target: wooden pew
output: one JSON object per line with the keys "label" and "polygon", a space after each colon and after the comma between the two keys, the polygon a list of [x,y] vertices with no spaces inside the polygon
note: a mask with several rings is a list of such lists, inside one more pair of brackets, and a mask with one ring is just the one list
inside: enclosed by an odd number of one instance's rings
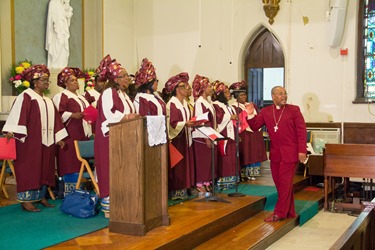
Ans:
{"label": "wooden pew", "polygon": [[356,220],[352,224],[344,233],[330,248],[331,250],[342,249],[364,249],[362,250],[370,249],[374,249],[375,247],[374,235],[375,231],[375,212],[374,208],[375,204],[375,199],[371,202],[365,202],[361,205],[363,205],[363,210]]}
{"label": "wooden pew", "polygon": [[365,178],[375,178],[375,144],[325,144],[325,150],[323,155],[324,161],[324,208],[326,212],[328,209],[328,193],[330,186],[330,181],[331,177],[348,177]]}

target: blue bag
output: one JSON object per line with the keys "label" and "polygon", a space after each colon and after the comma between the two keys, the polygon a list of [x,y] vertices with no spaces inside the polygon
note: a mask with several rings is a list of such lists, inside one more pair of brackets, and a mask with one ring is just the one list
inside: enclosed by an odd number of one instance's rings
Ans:
{"label": "blue bag", "polygon": [[87,218],[92,217],[98,214],[98,197],[95,195],[91,195],[88,191],[82,190],[73,190],[65,196],[60,207],[60,210],[65,213],[79,218]]}

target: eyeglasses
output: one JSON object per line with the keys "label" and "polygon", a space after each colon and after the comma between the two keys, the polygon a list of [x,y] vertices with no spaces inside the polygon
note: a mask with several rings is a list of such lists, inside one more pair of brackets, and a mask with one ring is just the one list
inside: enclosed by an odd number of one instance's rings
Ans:
{"label": "eyeglasses", "polygon": [[41,83],[46,84],[44,83],[52,84],[50,83],[52,82],[47,79],[39,79],[41,78],[38,79]]}
{"label": "eyeglasses", "polygon": [[285,92],[278,92],[280,93],[276,93],[273,95],[280,96],[287,96],[287,93]]}
{"label": "eyeglasses", "polygon": [[128,78],[130,76],[127,74],[123,75],[120,76],[120,75],[116,78]]}

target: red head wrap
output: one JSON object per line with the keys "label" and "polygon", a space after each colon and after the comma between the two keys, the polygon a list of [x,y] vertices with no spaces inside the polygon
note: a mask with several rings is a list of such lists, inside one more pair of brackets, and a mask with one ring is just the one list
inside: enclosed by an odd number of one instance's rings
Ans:
{"label": "red head wrap", "polygon": [[42,64],[36,64],[38,65],[33,65],[28,68],[21,73],[21,77],[31,83],[32,80],[37,79],[43,76],[47,76],[48,77],[50,76],[50,72],[46,65]]}
{"label": "red head wrap", "polygon": [[176,75],[172,77],[166,82],[165,86],[165,90],[167,94],[169,94],[173,92],[173,91],[180,82],[188,83],[189,80],[189,76],[187,72],[183,72],[181,73]]}
{"label": "red head wrap", "polygon": [[100,82],[104,82],[107,81],[107,78],[105,74],[102,74],[102,73],[107,66],[107,65],[111,63],[112,60],[110,55],[108,54],[102,59],[98,67],[95,71],[95,75],[99,78],[96,79]]}
{"label": "red head wrap", "polygon": [[239,81],[241,82],[236,82],[231,84],[229,88],[233,90],[247,90],[247,86],[245,82],[246,81]]}
{"label": "red head wrap", "polygon": [[224,83],[218,80],[217,80],[212,83],[212,84],[215,95],[217,96],[221,93],[224,92],[227,87]]}
{"label": "red head wrap", "polygon": [[140,69],[136,72],[135,77],[135,84],[139,86],[146,84],[150,82],[155,79],[156,79],[156,74],[155,69],[152,63],[146,58],[145,57],[142,61],[142,63]]}
{"label": "red head wrap", "polygon": [[78,78],[85,78],[85,73],[83,72],[78,68],[65,67],[58,75],[57,80],[57,85],[63,88],[66,88],[65,84],[69,78],[69,77],[74,76]]}
{"label": "red head wrap", "polygon": [[196,99],[203,94],[203,93],[209,85],[210,83],[208,78],[197,74],[196,75],[194,79],[192,84],[193,94],[194,98]]}
{"label": "red head wrap", "polygon": [[108,54],[107,56],[103,58],[98,69],[99,78],[103,81],[110,80],[114,81],[113,80],[118,77],[119,73],[125,69],[121,66],[122,65],[115,60],[117,59],[111,59],[111,58]]}

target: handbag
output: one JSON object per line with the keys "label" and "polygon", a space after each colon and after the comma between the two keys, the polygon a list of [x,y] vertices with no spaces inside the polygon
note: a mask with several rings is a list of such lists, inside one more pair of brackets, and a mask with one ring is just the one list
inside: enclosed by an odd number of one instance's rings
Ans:
{"label": "handbag", "polygon": [[14,137],[9,140],[7,138],[3,137],[1,137],[0,140],[0,149],[1,147],[0,154],[0,159],[13,160],[17,159],[16,158],[16,145]]}
{"label": "handbag", "polygon": [[73,190],[65,196],[60,207],[60,210],[65,213],[79,218],[87,218],[92,217],[98,214],[98,197],[95,195],[91,195],[88,191],[82,190]]}

